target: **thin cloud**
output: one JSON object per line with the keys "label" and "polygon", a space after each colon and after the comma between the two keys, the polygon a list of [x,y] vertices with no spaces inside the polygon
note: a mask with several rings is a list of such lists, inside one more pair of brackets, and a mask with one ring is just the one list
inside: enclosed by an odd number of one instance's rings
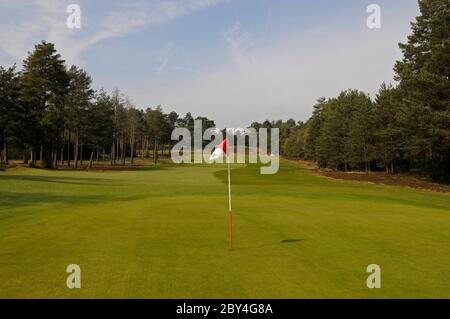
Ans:
{"label": "thin cloud", "polygon": [[[151,26],[165,23],[183,16],[192,14],[221,2],[223,0],[203,0],[143,2],[127,6],[122,4],[120,8],[114,9],[106,13],[93,33],[86,29],[72,30],[66,28],[65,23],[67,17],[66,8],[69,3],[68,1],[49,0],[23,0],[21,7],[12,5],[4,0],[0,2],[4,16],[16,13],[16,18],[8,24],[3,23],[0,33],[0,49],[16,61],[24,58],[27,51],[32,50],[32,45],[43,39],[56,43],[57,47],[62,53],[69,63],[82,64],[81,54],[90,47],[104,40],[125,35]],[[83,11],[83,4],[87,5],[86,1],[79,1],[82,11],[82,21],[86,24],[88,12]],[[28,7],[32,8],[33,14],[24,14],[21,10]],[[112,6],[104,6],[109,9]]]}
{"label": "thin cloud", "polygon": [[[408,18],[404,18],[401,22],[393,24],[380,31],[372,32],[362,27],[358,29],[344,29],[337,31],[341,36],[337,37],[335,33],[330,33],[326,27],[314,30],[293,32],[268,43],[255,41],[240,22],[235,22],[223,35],[229,51],[229,63],[219,68],[209,69],[184,81],[172,84],[170,88],[161,87],[152,91],[152,98],[165,105],[169,105],[182,112],[192,111],[216,119],[219,126],[226,127],[247,126],[250,120],[283,119],[294,118],[298,120],[308,118],[316,99],[322,96],[331,97],[348,88],[357,88],[374,95],[383,81],[393,81],[393,63],[402,55],[396,43],[404,40],[409,31]],[[138,96],[139,101],[144,101],[151,97],[144,95]]]}
{"label": "thin cloud", "polygon": [[241,66],[250,66],[255,64],[256,60],[255,55],[251,54],[251,51],[254,47],[254,41],[251,37],[250,34],[244,31],[242,25],[239,21],[236,21],[231,27],[226,30],[224,34],[224,38],[228,44],[231,58],[236,65]]}
{"label": "thin cloud", "polygon": [[167,43],[160,51],[156,53],[156,59],[159,64],[159,65],[155,71],[159,74],[165,69],[169,62],[177,52],[177,49],[173,43]]}

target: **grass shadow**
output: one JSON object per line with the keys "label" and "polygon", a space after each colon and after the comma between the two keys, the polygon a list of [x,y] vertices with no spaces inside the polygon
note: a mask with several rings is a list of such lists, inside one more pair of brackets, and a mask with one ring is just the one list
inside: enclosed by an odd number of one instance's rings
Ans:
{"label": "grass shadow", "polygon": [[[94,166],[89,169],[85,168],[81,169],[81,170],[90,172],[101,171],[99,172],[114,171],[125,171],[123,172],[131,171],[129,172],[138,171],[153,171],[166,170],[171,168],[173,166],[166,164],[159,164],[155,165],[136,165],[132,166],[128,165],[122,166],[123,165],[105,166]],[[60,170],[71,171],[77,171],[77,169],[68,168],[64,168]]]}
{"label": "grass shadow", "polygon": [[122,201],[137,200],[142,198],[142,195],[124,195],[120,196],[108,195],[84,195],[72,196],[50,193],[31,193],[9,192],[3,192],[0,197],[0,208],[13,208],[29,206],[41,204],[53,204],[57,203],[72,204],[90,204],[109,201]]}
{"label": "grass shadow", "polygon": [[[69,177],[48,176],[34,175],[3,175],[5,176],[0,176],[0,180],[13,180],[28,181],[37,182],[54,183],[65,184],[86,185],[105,185],[105,183],[110,182],[110,179],[98,178]],[[106,182],[104,183],[98,183],[100,182]]]}
{"label": "grass shadow", "polygon": [[280,243],[283,244],[287,244],[301,242],[307,240],[305,239],[284,239],[286,240],[281,240]]}

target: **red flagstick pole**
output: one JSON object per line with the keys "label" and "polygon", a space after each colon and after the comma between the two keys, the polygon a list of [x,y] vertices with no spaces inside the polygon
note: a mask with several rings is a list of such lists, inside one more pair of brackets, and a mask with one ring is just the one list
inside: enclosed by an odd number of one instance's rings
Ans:
{"label": "red flagstick pole", "polygon": [[230,229],[230,252],[232,252],[232,244],[233,232],[232,219],[232,215],[231,196],[231,188],[230,169],[230,162],[228,157],[228,186],[229,204],[229,209],[230,225],[229,223]]}

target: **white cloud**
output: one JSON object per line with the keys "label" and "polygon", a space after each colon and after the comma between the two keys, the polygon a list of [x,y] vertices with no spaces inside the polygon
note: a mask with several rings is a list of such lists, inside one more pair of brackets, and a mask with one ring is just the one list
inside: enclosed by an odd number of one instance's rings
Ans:
{"label": "white cloud", "polygon": [[[45,0],[23,0],[20,7],[3,0],[0,4],[4,15],[16,14],[16,18],[8,24],[3,21],[0,33],[0,49],[16,61],[24,58],[27,51],[31,50],[33,45],[43,39],[56,43],[57,47],[70,64],[78,64],[82,63],[80,56],[88,48],[106,39],[121,36],[154,25],[164,23],[182,16],[192,14],[220,2],[222,0],[179,0],[152,2],[141,2],[130,5],[122,4],[120,8],[111,10],[105,5],[106,13],[93,33],[86,29],[72,30],[66,28],[65,23],[67,16],[66,7],[71,1]],[[82,12],[82,24],[86,23],[88,13],[83,10],[83,3],[88,4],[84,1],[79,1]],[[32,14],[22,14],[23,8],[31,8]],[[18,22],[18,17],[22,18]]]}
{"label": "white cloud", "polygon": [[[213,118],[221,126],[247,126],[251,120],[258,120],[286,118],[307,119],[315,101],[320,96],[334,97],[341,89],[356,88],[374,94],[382,81],[392,81],[394,61],[401,55],[396,43],[404,40],[410,31],[409,23],[417,12],[412,12],[412,5],[402,4],[396,12],[383,13],[383,26],[381,30],[368,30],[365,26],[365,10],[361,11],[360,27],[357,23],[340,26],[341,21],[324,21],[322,28],[313,31],[292,29],[287,34],[265,39],[257,38],[246,29],[246,21],[231,23],[226,31],[218,35],[228,51],[226,59],[215,64],[189,65],[189,70],[183,70],[182,76],[165,78],[139,74],[134,80],[134,74],[113,79],[97,77],[97,84],[102,86],[109,81],[119,85],[122,90],[133,96],[138,105],[143,106],[162,104],[181,113],[191,112]],[[67,15],[64,8],[69,2],[53,0],[22,0],[33,7],[33,12],[22,14],[20,21],[5,23],[1,16],[22,9],[15,2],[0,0],[0,16],[2,27],[0,31],[0,48],[16,61],[21,60],[34,43],[43,39],[55,42],[58,48],[70,63],[79,63],[83,52],[90,47],[109,38],[122,36],[151,26],[165,23],[217,4],[220,0],[153,1],[130,4],[121,3],[120,8],[107,10],[97,21],[89,20],[89,26],[80,32],[64,28]],[[151,53],[158,64],[155,73],[163,73],[171,61],[181,56],[174,44],[168,42],[160,51]],[[278,23],[269,6],[264,28],[268,29],[270,25]],[[79,1],[82,9],[88,1]],[[175,67],[182,68],[179,61]],[[186,64],[185,55],[181,61]],[[84,12],[83,17],[89,14]]]}
{"label": "white cloud", "polygon": [[[32,0],[26,0],[21,3],[8,1],[1,1],[0,5],[2,9],[2,26],[0,29],[0,48],[8,55],[15,60],[21,60],[31,48],[31,42],[35,40],[36,35],[45,32],[45,24],[49,24],[53,27],[55,23],[53,16],[59,7],[61,3],[53,0],[46,1]],[[19,12],[21,19],[14,19],[7,24],[3,16],[10,16],[10,12]],[[33,14],[26,13],[26,9],[32,7],[34,11]]]}

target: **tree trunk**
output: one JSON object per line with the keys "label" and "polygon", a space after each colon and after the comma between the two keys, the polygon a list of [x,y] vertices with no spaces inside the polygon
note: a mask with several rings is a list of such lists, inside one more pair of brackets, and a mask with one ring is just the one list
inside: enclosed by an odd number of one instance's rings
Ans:
{"label": "tree trunk", "polygon": [[134,164],[134,139],[132,139],[130,144],[131,150],[131,164]]}
{"label": "tree trunk", "polygon": [[157,142],[157,138],[155,135],[154,144],[154,150],[153,152],[154,164],[156,164],[158,159],[158,154],[157,149],[158,145]]}
{"label": "tree trunk", "polygon": [[42,151],[42,155],[41,164],[44,168],[52,168],[53,166],[53,152],[46,148],[42,148],[41,153]]}
{"label": "tree trunk", "polygon": [[67,154],[68,152],[67,161],[67,166],[70,167],[70,134],[69,132],[69,137],[67,147]]}
{"label": "tree trunk", "polygon": [[80,154],[80,164],[82,167],[83,163],[83,143],[81,143],[80,149],[81,147]]}
{"label": "tree trunk", "polygon": [[366,144],[364,142],[363,150],[364,148],[364,153],[365,169],[366,173],[369,172],[370,168],[369,167],[368,154],[367,156],[368,152],[368,148]]}
{"label": "tree trunk", "polygon": [[119,148],[119,141],[117,138],[114,145],[114,163],[115,165],[117,160],[118,162]]}
{"label": "tree trunk", "polygon": [[28,164],[27,151],[24,147],[23,154],[23,164]]}
{"label": "tree trunk", "polygon": [[3,147],[4,163],[7,164],[8,164],[8,154],[7,139],[7,135],[6,130],[4,130],[3,137]]}
{"label": "tree trunk", "polygon": [[75,168],[78,168],[78,156],[79,140],[79,136],[78,131],[76,134],[74,146],[74,156]]}
{"label": "tree trunk", "polygon": [[384,162],[386,173],[389,174],[389,169],[387,155],[387,149],[385,145],[384,150]]}
{"label": "tree trunk", "polygon": [[63,137],[62,144],[60,150],[60,155],[61,165],[64,165],[64,147],[66,134],[65,129],[63,133]]}
{"label": "tree trunk", "polygon": [[114,166],[116,164],[117,150],[117,140],[115,139],[113,143],[112,148],[113,155],[112,156]]}
{"label": "tree trunk", "polygon": [[114,152],[115,148],[115,144],[114,143],[111,145],[111,149],[110,153],[111,151],[110,158],[110,165],[112,166],[114,161],[115,151]]}
{"label": "tree trunk", "polygon": [[126,156],[126,147],[125,140],[123,137],[121,142],[122,150],[122,165],[125,166]]}
{"label": "tree trunk", "polygon": [[4,144],[4,160],[5,164],[8,164],[8,148],[6,139],[5,137]]}
{"label": "tree trunk", "polygon": [[121,163],[123,154],[123,149],[122,140],[121,138],[118,142],[117,149],[118,149],[117,154],[117,159],[119,163]]}
{"label": "tree trunk", "polygon": [[30,156],[31,158],[31,163],[34,167],[36,164],[37,160],[37,156],[36,151],[34,147],[34,145],[31,150]]}
{"label": "tree trunk", "polygon": [[90,160],[88,165],[88,169],[90,169],[92,165],[93,158],[94,152],[91,152]]}

